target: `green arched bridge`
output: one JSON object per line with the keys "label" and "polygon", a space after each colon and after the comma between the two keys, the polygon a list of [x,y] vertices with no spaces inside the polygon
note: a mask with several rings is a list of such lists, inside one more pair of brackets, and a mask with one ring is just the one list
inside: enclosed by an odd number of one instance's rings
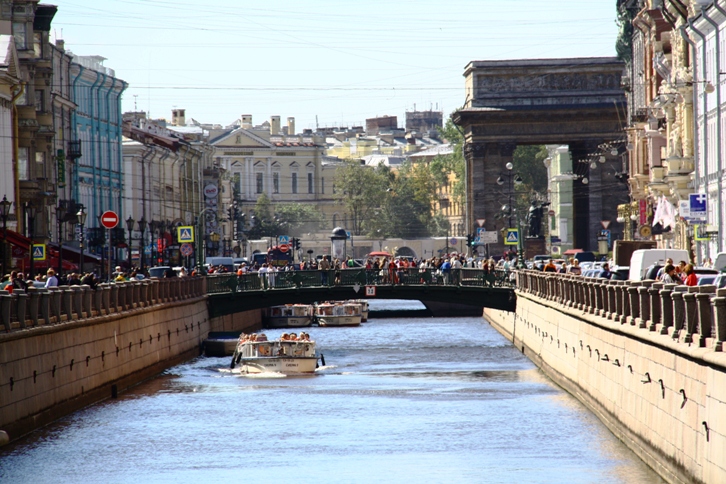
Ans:
{"label": "green arched bridge", "polygon": [[447,274],[434,270],[411,269],[390,275],[387,270],[377,271],[362,269],[344,269],[339,271],[296,271],[268,273],[250,273],[240,276],[232,274],[215,274],[208,277],[209,310],[211,318],[248,310],[264,308],[277,305],[353,299],[401,299],[429,301],[514,311],[516,306],[516,297],[510,275],[502,271],[489,272],[476,269],[453,269]]}

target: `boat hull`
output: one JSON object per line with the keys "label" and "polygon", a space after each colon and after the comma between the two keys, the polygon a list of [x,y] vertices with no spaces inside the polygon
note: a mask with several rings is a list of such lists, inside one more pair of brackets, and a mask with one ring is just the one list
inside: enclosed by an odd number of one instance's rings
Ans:
{"label": "boat hull", "polygon": [[318,324],[321,326],[331,327],[344,326],[359,326],[361,323],[361,315],[347,316],[336,316],[324,315],[318,317]]}
{"label": "boat hull", "polygon": [[252,374],[269,373],[279,373],[289,375],[306,374],[310,374],[314,373],[317,366],[318,357],[300,357],[296,358],[278,357],[259,357],[255,358],[242,358],[239,363],[240,372]]}
{"label": "boat hull", "polygon": [[271,317],[267,318],[265,325],[269,328],[294,328],[307,327],[312,324],[312,317],[308,316],[306,317]]}

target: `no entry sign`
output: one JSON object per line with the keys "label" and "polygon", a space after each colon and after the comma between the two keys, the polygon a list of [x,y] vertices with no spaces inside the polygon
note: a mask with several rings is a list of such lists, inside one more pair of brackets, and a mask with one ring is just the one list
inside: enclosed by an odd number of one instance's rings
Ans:
{"label": "no entry sign", "polygon": [[114,229],[118,224],[119,220],[118,216],[115,212],[111,211],[107,211],[102,214],[101,218],[101,222],[104,227],[108,229]]}

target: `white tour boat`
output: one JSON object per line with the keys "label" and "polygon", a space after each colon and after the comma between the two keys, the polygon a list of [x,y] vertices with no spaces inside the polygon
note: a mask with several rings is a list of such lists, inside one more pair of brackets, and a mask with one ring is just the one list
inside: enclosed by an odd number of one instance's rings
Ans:
{"label": "white tour boat", "polygon": [[266,321],[266,327],[271,328],[293,328],[306,327],[311,325],[313,318],[313,309],[312,305],[298,304],[290,305],[273,306],[269,308],[269,312]]}
{"label": "white tour boat", "polygon": [[279,373],[287,375],[308,374],[314,374],[319,357],[316,355],[315,342],[308,340],[301,341],[295,340],[278,340],[268,341],[264,335],[259,335],[257,340],[252,340],[241,338],[233,355],[230,368],[239,367],[241,373]]}
{"label": "white tour boat", "polygon": [[351,300],[350,302],[356,303],[361,305],[361,321],[365,323],[368,319],[369,313],[369,304],[368,300],[362,299],[358,299],[356,300]]}
{"label": "white tour boat", "polygon": [[362,308],[361,304],[347,301],[348,302],[333,302],[317,304],[315,307],[315,318],[319,326],[360,326],[362,318]]}

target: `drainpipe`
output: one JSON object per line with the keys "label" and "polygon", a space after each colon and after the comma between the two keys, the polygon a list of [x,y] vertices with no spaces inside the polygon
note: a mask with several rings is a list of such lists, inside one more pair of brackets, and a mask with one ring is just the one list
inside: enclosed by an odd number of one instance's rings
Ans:
{"label": "drainpipe", "polygon": [[[71,180],[71,195],[72,199],[78,201],[79,199],[79,180],[78,159],[74,159],[73,162]],[[80,80],[85,69],[81,64],[75,64],[79,66],[79,71],[77,75],[73,80],[72,85],[72,93],[73,99],[78,99],[80,96],[77,91],[77,85],[79,80]],[[77,110],[73,109],[71,119],[72,140],[78,140],[78,131],[77,133],[78,119]]]}
{"label": "drainpipe", "polygon": [[[722,132],[721,128],[722,124],[721,99],[721,86],[720,77],[721,73],[720,56],[720,30],[718,25],[707,13],[705,8],[702,8],[702,15],[710,24],[714,26],[716,38],[716,49],[715,53],[716,63],[716,81],[717,111],[717,136],[718,140],[722,140]],[[718,234],[717,241],[719,253],[723,250],[723,202],[723,177],[721,176],[722,170],[722,143],[718,142],[717,168],[718,177],[716,177],[717,185],[718,221]],[[717,1],[714,1],[713,5],[722,15],[726,16],[726,10],[719,6]]]}
{"label": "drainpipe", "polygon": [[108,181],[107,190],[108,188],[108,201],[107,210],[113,210],[113,183],[114,181],[112,175],[112,140],[111,136],[112,128],[115,123],[111,116],[110,96],[116,85],[117,79],[111,76],[107,77],[111,80],[111,84],[107,89],[105,97],[106,113],[107,113],[106,128],[107,141],[105,147],[107,163],[107,170],[102,170],[102,172],[107,171]]}
{"label": "drainpipe", "polygon": [[101,112],[102,111],[101,96],[101,91],[105,83],[108,76],[96,70],[97,78],[100,82],[94,83],[95,93],[93,95],[94,102],[96,109],[92,129],[92,134],[94,141],[92,145],[92,157],[91,164],[93,176],[93,187],[94,193],[92,199],[96,216],[100,214],[100,208],[103,195],[103,188],[102,179],[103,171],[101,165],[100,167],[103,148],[101,143],[102,137]]}
{"label": "drainpipe", "polygon": [[[25,91],[25,82],[21,82],[16,85],[18,89],[17,93],[13,95],[11,102],[12,106],[13,126],[13,142],[12,146],[13,152],[13,160],[16,160],[13,164],[14,185],[14,199],[15,207],[21,206],[20,201],[20,192],[18,166],[19,139],[18,115],[16,102]],[[17,216],[17,211],[16,213],[16,231],[20,231],[20,220]]]}
{"label": "drainpipe", "polygon": [[[704,140],[703,151],[701,155],[704,162],[704,171],[707,171],[708,161],[708,145],[709,139],[707,126],[707,116],[708,110],[707,95],[704,88],[703,95],[703,114],[704,119],[703,140]],[[706,50],[705,46],[706,42],[706,37],[704,33],[695,28],[693,24],[693,19],[688,19],[690,29],[700,37],[703,43],[702,56],[702,65],[706,66]],[[696,166],[695,175],[695,180],[699,180],[699,173]],[[697,97],[696,94],[696,90],[694,87],[694,101]],[[696,118],[694,114],[694,133],[695,131]],[[694,78],[697,72],[694,68]],[[695,62],[696,57],[695,54],[693,57]],[[720,118],[717,123],[720,124]],[[695,43],[691,43],[695,47]],[[695,162],[694,165],[698,165]]]}
{"label": "drainpipe", "polygon": [[114,102],[117,111],[116,124],[116,131],[115,136],[118,137],[118,141],[116,149],[116,159],[118,166],[116,177],[116,181],[118,189],[118,197],[116,201],[118,209],[120,220],[126,220],[123,216],[123,181],[124,173],[123,150],[122,132],[123,120],[121,102],[121,98],[124,91],[128,88],[129,84],[121,80],[121,86]]}

